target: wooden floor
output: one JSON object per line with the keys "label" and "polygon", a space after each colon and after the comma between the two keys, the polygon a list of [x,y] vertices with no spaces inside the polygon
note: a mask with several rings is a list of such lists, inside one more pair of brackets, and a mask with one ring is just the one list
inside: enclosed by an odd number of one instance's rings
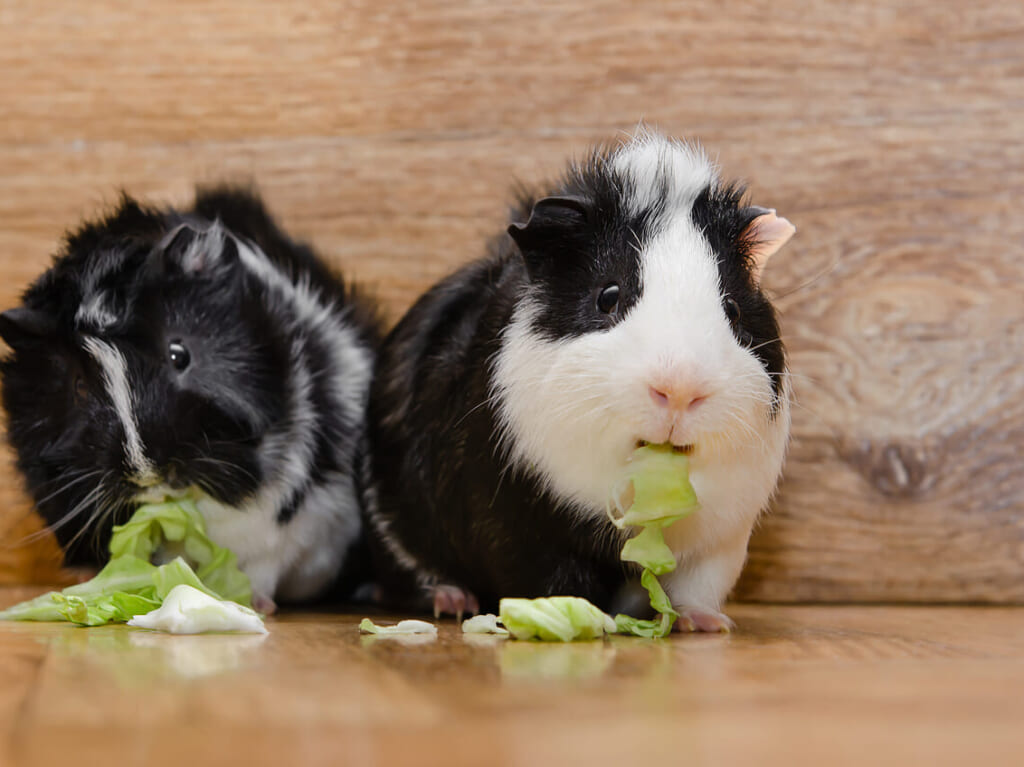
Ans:
{"label": "wooden floor", "polygon": [[[1024,608],[842,607],[739,605],[732,610],[740,629],[730,636],[686,636],[660,642],[620,638],[613,641],[551,646],[462,636],[453,622],[443,625],[439,639],[413,643],[358,635],[358,615],[290,614],[271,620],[267,637],[173,637],[118,627],[79,629],[61,625],[0,624],[0,764],[132,764],[430,765],[690,764],[829,765],[856,764],[1010,764],[1024,749]],[[0,592],[0,604],[7,605],[28,592],[12,589]]]}

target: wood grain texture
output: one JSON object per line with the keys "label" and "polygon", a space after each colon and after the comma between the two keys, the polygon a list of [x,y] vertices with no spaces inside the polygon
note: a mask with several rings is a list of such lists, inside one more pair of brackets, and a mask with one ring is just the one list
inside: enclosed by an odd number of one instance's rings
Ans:
{"label": "wood grain texture", "polygon": [[[569,762],[582,764],[945,765],[1015,763],[1024,744],[1020,722],[1024,712],[1024,611],[1018,608],[802,607],[739,605],[732,611],[740,627],[732,636],[678,636],[662,641],[628,639],[555,645],[463,636],[453,621],[443,624],[438,639],[410,643],[359,635],[354,615],[284,614],[268,621],[269,636],[167,636],[120,626],[85,629],[54,625],[0,623],[0,763],[13,765],[94,764],[113,758],[125,765],[289,764],[315,765],[492,765],[499,767]],[[0,590],[0,607],[23,596]]]}
{"label": "wood grain texture", "polygon": [[[755,202],[776,207],[798,225],[798,237],[769,265],[765,284],[778,297],[798,395],[792,452],[777,503],[755,537],[738,597],[769,600],[1024,601],[1024,473],[1019,453],[1024,440],[1024,150],[1024,6],[1012,3],[907,2],[596,2],[322,2],[283,4],[250,0],[133,4],[98,0],[0,5],[0,207],[0,306],[7,306],[46,263],[63,229],[111,202],[120,186],[157,201],[184,202],[194,180],[256,179],[288,227],[315,242],[334,263],[375,288],[393,319],[432,281],[481,251],[481,240],[500,230],[510,183],[548,178],[594,141],[613,139],[643,118],[669,132],[701,138],[729,175],[749,179]],[[53,548],[13,547],[32,527],[9,472],[0,481],[0,581],[52,576]]]}

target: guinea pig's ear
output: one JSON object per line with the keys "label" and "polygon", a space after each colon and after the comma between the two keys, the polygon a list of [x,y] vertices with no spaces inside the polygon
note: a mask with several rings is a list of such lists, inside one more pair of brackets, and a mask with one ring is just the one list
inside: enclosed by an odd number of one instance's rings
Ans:
{"label": "guinea pig's ear", "polygon": [[232,268],[238,259],[237,245],[234,240],[219,223],[216,222],[205,229],[199,229],[187,223],[183,223],[166,235],[158,248],[164,271],[176,271],[190,275],[213,277]]}
{"label": "guinea pig's ear", "polygon": [[752,275],[756,283],[760,284],[762,274],[765,266],[770,257],[789,241],[796,231],[795,227],[787,219],[777,216],[775,209],[769,209],[751,206],[746,209],[751,214],[752,219],[742,234],[742,239],[747,242],[752,269]]}
{"label": "guinea pig's ear", "polygon": [[514,223],[509,226],[508,232],[524,254],[538,247],[556,243],[586,223],[590,216],[590,205],[584,197],[567,195],[542,198],[534,203],[529,220],[525,223]]}
{"label": "guinea pig's ear", "polygon": [[21,348],[42,342],[54,334],[56,330],[56,320],[47,313],[26,307],[18,307],[4,312],[0,316],[0,337],[13,349]]}

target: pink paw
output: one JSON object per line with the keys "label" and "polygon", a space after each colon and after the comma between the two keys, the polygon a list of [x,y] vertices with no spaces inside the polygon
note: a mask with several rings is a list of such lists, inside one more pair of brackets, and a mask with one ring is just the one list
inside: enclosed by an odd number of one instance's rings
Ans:
{"label": "pink paw", "polygon": [[719,612],[694,608],[678,608],[680,616],[674,625],[674,631],[685,632],[728,633],[736,626],[728,616]]}
{"label": "pink paw", "polygon": [[443,615],[454,615],[460,622],[464,613],[474,615],[479,612],[479,603],[475,596],[457,586],[442,584],[433,587],[433,608],[435,618],[439,618]]}
{"label": "pink paw", "polygon": [[273,615],[276,611],[276,604],[271,597],[261,594],[253,594],[252,599],[252,607],[255,611],[264,615]]}

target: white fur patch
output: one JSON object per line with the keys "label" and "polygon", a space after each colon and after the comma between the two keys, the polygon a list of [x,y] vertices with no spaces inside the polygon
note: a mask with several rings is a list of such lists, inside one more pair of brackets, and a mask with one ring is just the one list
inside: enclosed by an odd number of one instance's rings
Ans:
{"label": "white fur patch", "polygon": [[76,312],[75,321],[77,327],[87,327],[102,330],[111,326],[116,322],[117,316],[106,306],[106,296],[102,293],[92,293],[87,299],[83,300]]}
{"label": "white fur patch", "polygon": [[[771,496],[782,466],[789,430],[788,385],[777,413],[772,416],[773,383],[754,354],[736,341],[724,312],[715,255],[690,218],[694,199],[714,178],[714,169],[699,150],[647,133],[618,150],[610,163],[617,173],[632,180],[628,186],[637,196],[626,204],[634,213],[664,198],[665,207],[640,255],[642,295],[621,321],[609,330],[551,342],[533,332],[530,325],[539,308],[527,300],[517,306],[492,369],[504,445],[515,468],[538,473],[552,494],[584,515],[603,515],[613,487],[628,473],[628,461],[638,441],[695,445],[690,461],[691,479],[703,508],[667,531],[666,539],[691,574],[705,557],[717,557],[723,571],[666,582],[676,605],[690,598],[680,584],[686,582],[707,584],[691,597],[705,607],[716,607],[733,583],[743,561],[735,546],[745,548],[752,526]],[[706,399],[695,409],[679,413],[654,403],[649,388],[677,387],[700,392]]]}
{"label": "white fur patch", "polygon": [[636,215],[658,203],[669,212],[688,208],[699,193],[717,177],[717,170],[699,145],[680,142],[646,130],[641,130],[632,140],[618,148],[610,164],[616,173],[630,180],[629,214]]}
{"label": "white fur patch", "polygon": [[154,467],[146,456],[139,434],[133,403],[133,395],[128,381],[126,361],[121,352],[112,345],[92,337],[85,337],[84,347],[100,367],[103,374],[104,385],[121,423],[124,434],[124,451],[135,480],[141,483],[152,482],[155,478]]}

